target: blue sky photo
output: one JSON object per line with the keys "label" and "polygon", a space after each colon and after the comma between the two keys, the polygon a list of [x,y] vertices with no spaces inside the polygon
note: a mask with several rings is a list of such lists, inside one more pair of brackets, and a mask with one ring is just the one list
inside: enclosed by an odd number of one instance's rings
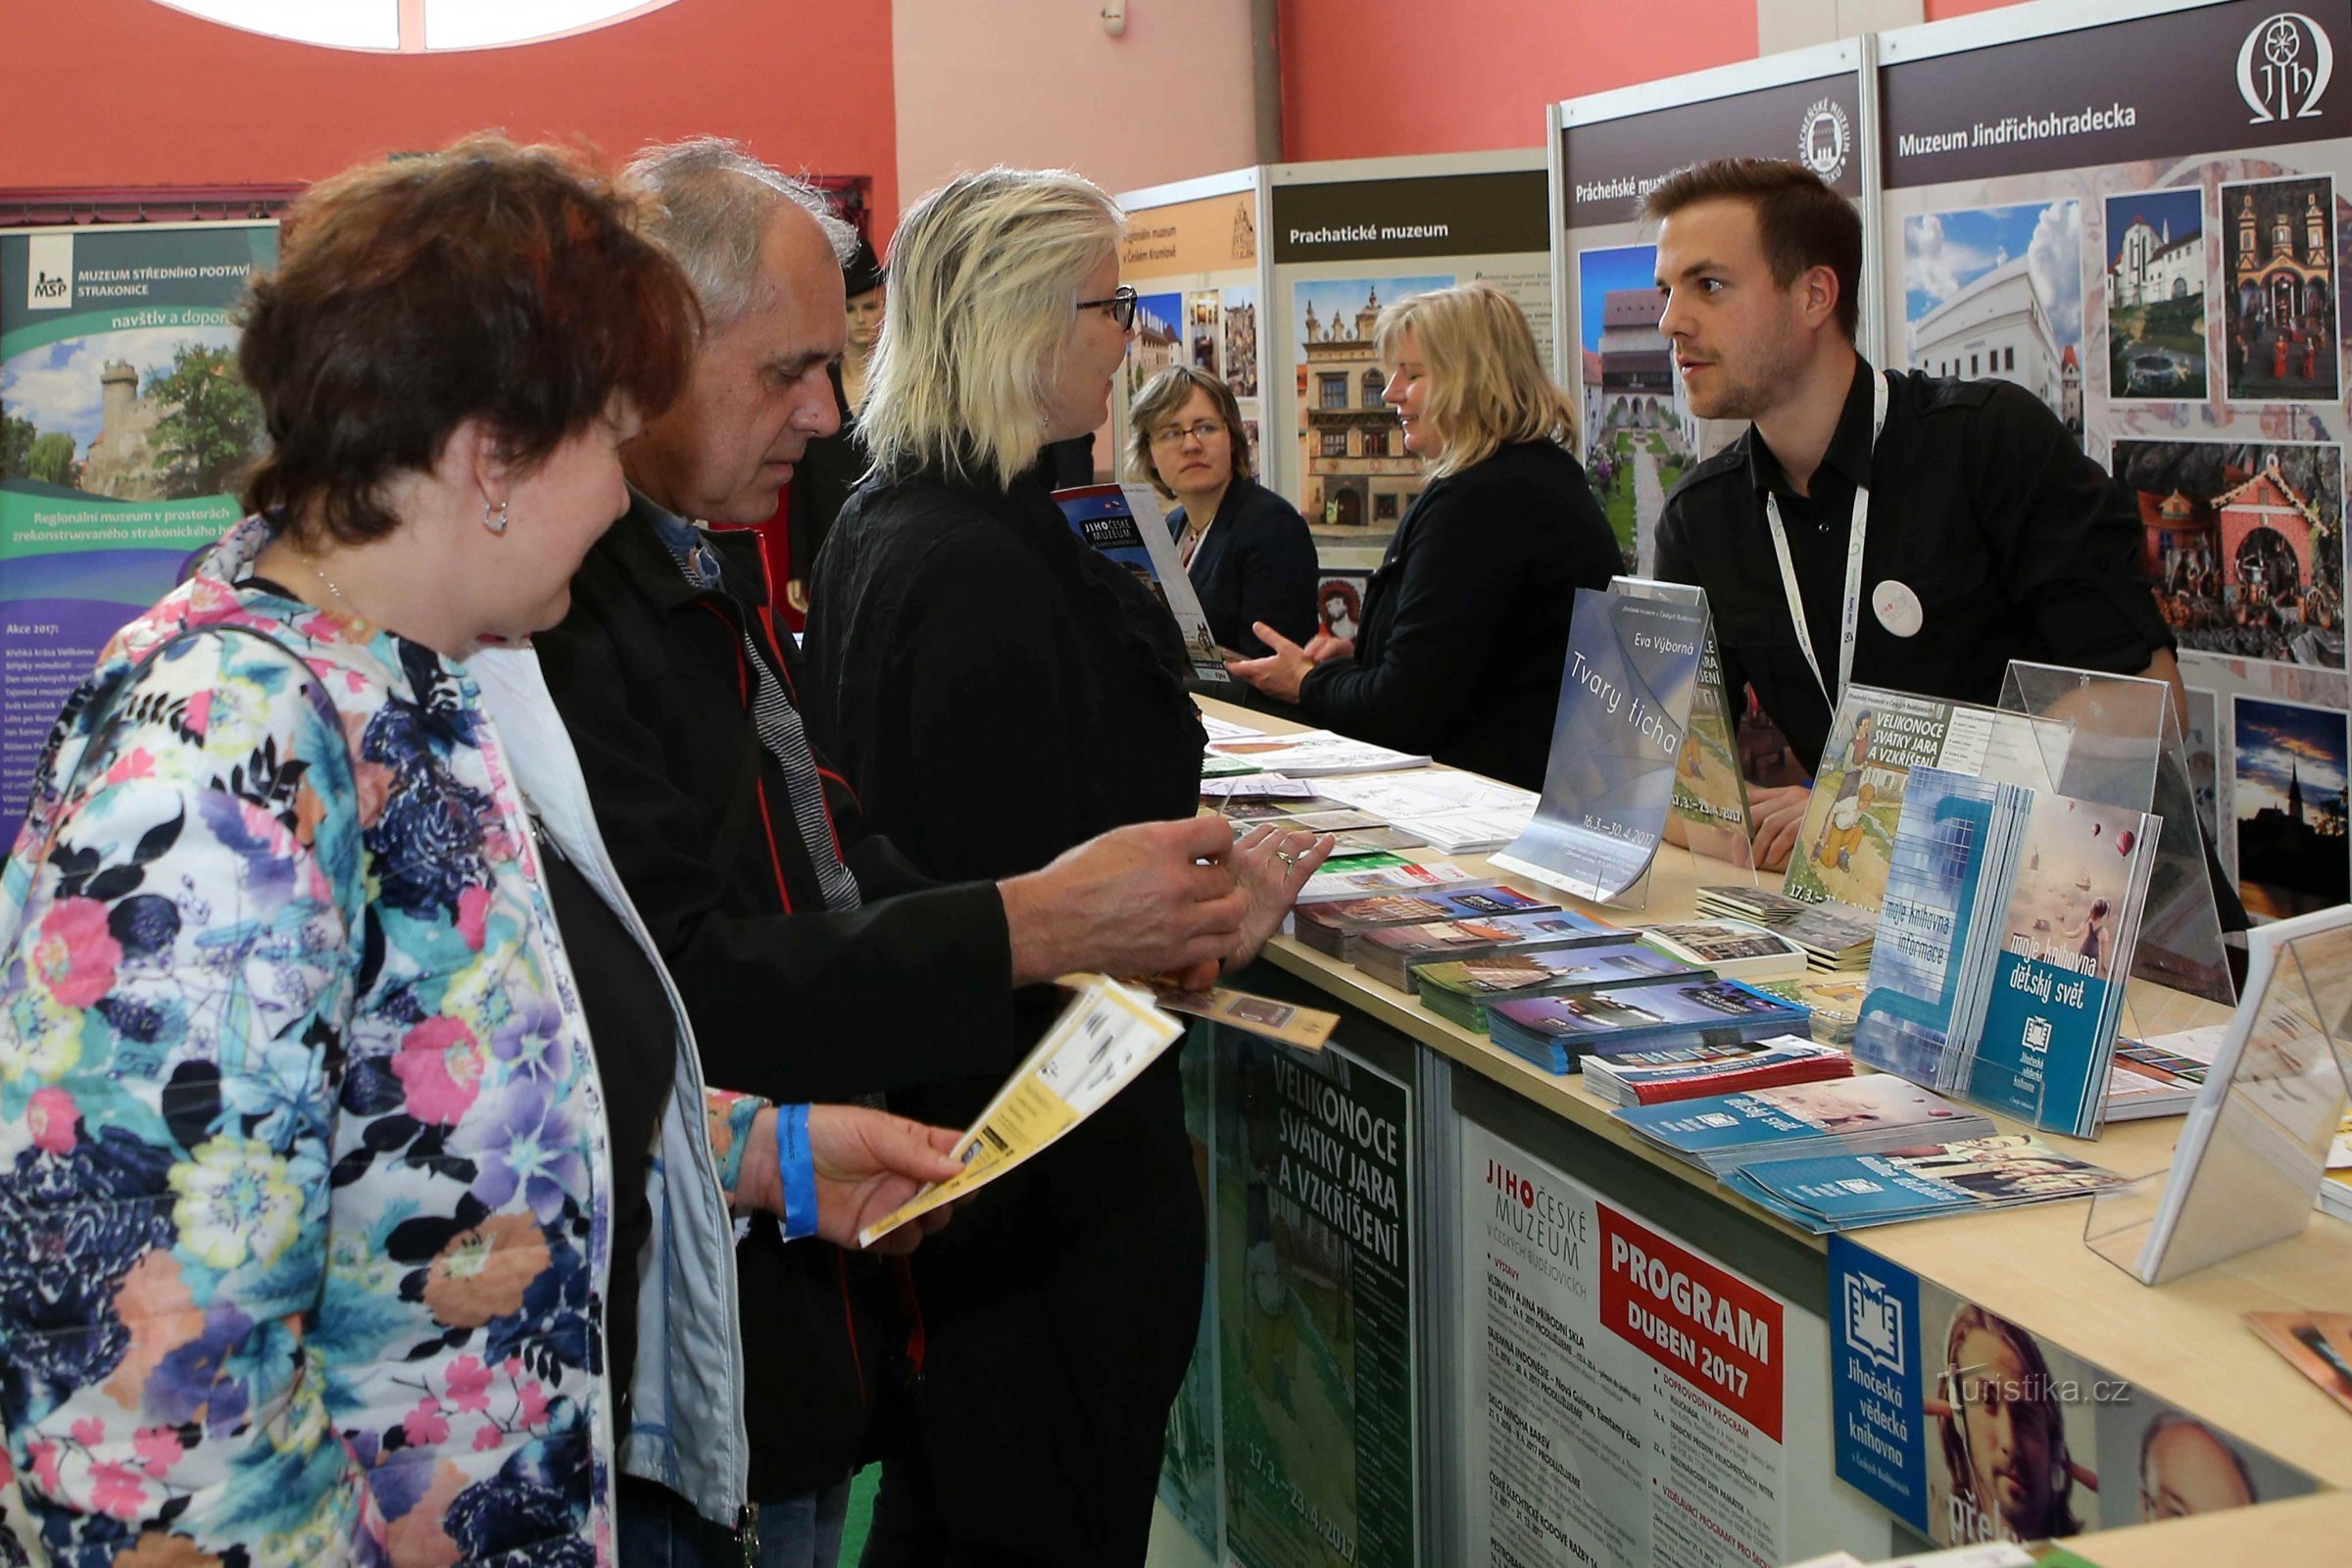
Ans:
{"label": "blue sky photo", "polygon": [[2239,696],[2234,708],[2235,816],[2242,821],[2253,817],[2264,808],[2286,809],[2290,779],[2299,781],[2308,811],[2323,798],[2344,793],[2348,781],[2346,718],[2342,712]]}
{"label": "blue sky photo", "polygon": [[1319,325],[1326,327],[1336,312],[1349,318],[1365,305],[1368,290],[1377,289],[1380,304],[1384,306],[1412,295],[1451,286],[1456,278],[1447,274],[1366,278],[1301,280],[1294,285],[1294,342],[1303,342],[1305,314],[1311,304]]}
{"label": "blue sky photo", "polygon": [[2175,190],[2140,192],[2106,197],[2106,264],[2111,270],[2120,257],[2122,238],[2135,218],[2143,218],[2162,234],[2168,230],[2173,242],[2201,231],[2204,202],[2201,188],[2191,187]]}
{"label": "blue sky photo", "polygon": [[1618,290],[1639,289],[1655,293],[1655,248],[1653,244],[1616,248],[1584,250],[1577,255],[1581,346],[1588,351],[1597,351],[1602,330],[1605,294]]}
{"label": "blue sky photo", "polygon": [[2081,203],[2071,200],[1913,216],[1905,220],[1903,270],[1906,323],[1914,324],[1990,270],[2024,255],[2058,345],[2080,344],[2082,325]]}

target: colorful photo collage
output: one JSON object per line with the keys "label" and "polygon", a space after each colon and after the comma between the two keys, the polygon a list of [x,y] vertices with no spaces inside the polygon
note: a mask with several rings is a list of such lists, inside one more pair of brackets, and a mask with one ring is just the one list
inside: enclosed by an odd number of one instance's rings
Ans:
{"label": "colorful photo collage", "polygon": [[1223,379],[1238,400],[1253,400],[1259,396],[1258,332],[1258,291],[1255,285],[1143,293],[1139,300],[1134,338],[1127,355],[1122,398],[1128,401],[1158,372],[1181,364]]}

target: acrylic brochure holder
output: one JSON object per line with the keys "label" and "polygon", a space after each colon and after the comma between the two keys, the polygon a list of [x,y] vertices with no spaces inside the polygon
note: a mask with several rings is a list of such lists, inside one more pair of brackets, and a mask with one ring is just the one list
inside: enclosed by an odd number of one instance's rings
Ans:
{"label": "acrylic brochure holder", "polygon": [[1619,578],[1608,593],[1578,588],[1559,699],[1541,799],[1529,826],[1517,840],[1490,857],[1491,864],[1590,902],[1638,908],[1646,905],[1647,878],[1666,830],[1708,629],[1704,596],[1698,589]]}
{"label": "acrylic brochure holder", "polygon": [[2145,1285],[2162,1285],[2264,1246],[2299,1235],[2313,1216],[2331,1140],[2342,1119],[2352,1065],[2352,906],[2340,906],[2251,930],[2246,989],[2167,1168],[2094,1196],[2085,1225],[2084,1245]]}
{"label": "acrylic brochure holder", "polygon": [[2133,977],[2227,1004],[2237,1001],[2223,944],[2208,852],[2199,827],[2172,686],[2164,681],[2012,661],[2005,677],[2001,709],[2063,722],[2065,751],[2048,759],[2048,772],[2059,794],[2150,813],[2163,819],[2131,972]]}
{"label": "acrylic brochure holder", "polygon": [[[1691,606],[1705,618],[1698,675],[1673,787],[1671,820],[1682,829],[1682,849],[1694,858],[1718,862],[1702,871],[1702,881],[1724,880],[1722,866],[1744,874],[1749,886],[1759,882],[1754,858],[1754,831],[1739,742],[1739,713],[1725,688],[1719,650],[1702,589],[1623,575],[1612,579],[1611,592]],[[1674,852],[1670,845],[1661,849],[1661,858]]]}

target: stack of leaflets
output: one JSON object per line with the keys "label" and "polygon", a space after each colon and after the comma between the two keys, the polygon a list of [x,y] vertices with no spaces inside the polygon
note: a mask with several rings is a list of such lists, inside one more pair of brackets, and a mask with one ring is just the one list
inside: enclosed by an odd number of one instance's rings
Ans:
{"label": "stack of leaflets", "polygon": [[1642,929],[1640,940],[1682,962],[1749,981],[1796,977],[1805,973],[1809,965],[1804,951],[1778,934],[1740,920],[1720,919],[1655,925]]}
{"label": "stack of leaflets", "polygon": [[1668,1152],[1719,1175],[1756,1161],[1869,1152],[1944,1141],[1993,1137],[1991,1120],[1893,1075],[1874,1075],[1712,1097],[1667,1105],[1627,1107],[1614,1112],[1639,1136]]}
{"label": "stack of leaflets", "polygon": [[1766,993],[1806,1006],[1810,1010],[1812,1038],[1820,1044],[1849,1046],[1865,993],[1862,977],[1847,975],[1808,975],[1796,979],[1749,982]]}
{"label": "stack of leaflets", "polygon": [[2140,1041],[2118,1039],[2106,1094],[2105,1121],[2113,1122],[2185,1113],[2195,1101],[2228,1026],[2226,1022]]}
{"label": "stack of leaflets", "polygon": [[1475,1033],[1487,1032],[1490,1007],[1494,1003],[1604,988],[1637,987],[1713,977],[1622,937],[1618,942],[1546,953],[1503,952],[1481,957],[1417,965],[1412,971],[1414,987],[1429,1011]]}
{"label": "stack of leaflets", "polygon": [[1429,765],[1431,758],[1401,753],[1322,729],[1290,733],[1210,741],[1206,748],[1206,758],[1238,760],[1260,770],[1280,772],[1294,779],[1343,774],[1379,772]]}
{"label": "stack of leaflets", "polygon": [[1733,919],[1768,928],[1804,951],[1809,968],[1822,973],[1859,972],[1867,969],[1875,934],[1876,914],[1838,903],[1809,903],[1774,890],[1734,885],[1701,888],[1694,903],[1697,915]]}
{"label": "stack of leaflets", "polygon": [[1862,1015],[1855,1031],[1856,1059],[2074,1136],[2093,1136],[2100,1123],[2129,967],[2161,821],[2146,813],[1923,766],[1910,769]]}
{"label": "stack of leaflets", "polygon": [[1611,987],[1493,1004],[1488,1010],[1489,1033],[1494,1044],[1555,1074],[1576,1071],[1579,1058],[1683,1047],[1735,1045],[1804,1030],[1805,1011],[1737,981],[1702,977],[1674,983]]}
{"label": "stack of leaflets", "polygon": [[[1414,862],[1390,856],[1356,857],[1337,867],[1319,871],[1304,883],[1295,903],[1299,906],[1387,893],[1427,891],[1458,884],[1489,886],[1492,882],[1449,862]],[[1437,915],[1422,918],[1446,918],[1450,916]]]}
{"label": "stack of leaflets", "polygon": [[1446,888],[1420,894],[1390,894],[1341,900],[1297,908],[1293,932],[1303,945],[1351,962],[1354,937],[1371,928],[1547,912],[1554,907],[1505,886]]}
{"label": "stack of leaflets", "polygon": [[2069,1155],[2024,1135],[2000,1135],[1889,1149],[1880,1152],[1754,1161],[1723,1176],[1726,1187],[1815,1234],[2082,1197],[2126,1182],[2120,1174]]}
{"label": "stack of leaflets", "polygon": [[1582,1064],[1586,1085],[1595,1098],[1613,1105],[1648,1104],[1849,1077],[1853,1071],[1850,1057],[1843,1052],[1793,1036],[1776,1036],[1754,1042],[1723,1046],[1687,1047],[1585,1057]]}
{"label": "stack of leaflets", "polygon": [[1367,975],[1408,993],[1418,988],[1410,970],[1416,965],[1487,956],[1501,952],[1536,953],[1624,941],[1627,933],[1592,917],[1563,909],[1527,914],[1377,927],[1360,931],[1348,949],[1351,961]]}

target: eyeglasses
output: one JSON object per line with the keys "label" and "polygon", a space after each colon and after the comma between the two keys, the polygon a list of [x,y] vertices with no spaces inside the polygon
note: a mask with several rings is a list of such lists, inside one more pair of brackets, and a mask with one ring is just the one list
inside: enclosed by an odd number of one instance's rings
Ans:
{"label": "eyeglasses", "polygon": [[1179,446],[1188,435],[1205,444],[1226,434],[1227,426],[1218,420],[1202,418],[1189,425],[1175,425],[1162,428],[1152,436],[1153,446]]}
{"label": "eyeglasses", "polygon": [[1082,312],[1091,309],[1107,308],[1117,325],[1124,331],[1133,329],[1139,304],[1138,292],[1132,286],[1122,285],[1110,297],[1077,302],[1075,309]]}

